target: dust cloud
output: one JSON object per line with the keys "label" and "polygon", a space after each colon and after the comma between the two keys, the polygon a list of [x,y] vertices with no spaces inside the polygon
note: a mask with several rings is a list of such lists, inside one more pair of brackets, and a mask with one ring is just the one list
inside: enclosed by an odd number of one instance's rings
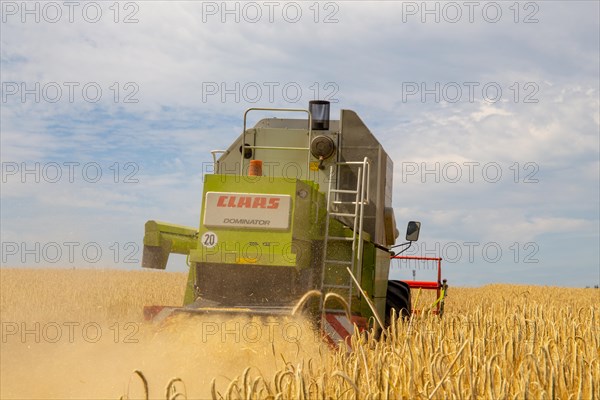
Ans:
{"label": "dust cloud", "polygon": [[253,376],[263,376],[268,381],[289,362],[294,366],[307,363],[310,358],[319,364],[330,350],[308,322],[290,317],[273,317],[176,314],[158,323],[143,321],[143,305],[176,305],[182,301],[185,282],[184,274],[148,272],[130,272],[103,270],[33,270],[0,268],[1,331],[0,352],[0,399],[94,399],[145,398],[141,378],[131,373],[135,370],[142,371],[148,382],[150,398],[165,399],[165,386],[174,377],[182,378],[189,399],[210,398],[211,381],[215,379],[217,392],[225,392],[231,380],[241,375],[248,366]]}
{"label": "dust cloud", "polygon": [[20,398],[38,399],[57,398],[64,399],[75,398],[79,399],[118,398],[126,394],[130,398],[143,398],[144,392],[141,379],[133,374],[133,370],[141,370],[147,379],[151,398],[165,398],[165,387],[172,377],[183,379],[189,398],[210,398],[211,381],[216,378],[216,388],[224,391],[231,380],[241,375],[247,367],[253,368],[253,374],[261,374],[267,379],[288,363],[296,365],[309,359],[320,360],[328,350],[310,324],[303,320],[286,318],[192,316],[177,314],[159,324],[136,321],[116,321],[110,325],[85,322],[3,324],[2,355],[0,362],[2,393],[3,399]]}

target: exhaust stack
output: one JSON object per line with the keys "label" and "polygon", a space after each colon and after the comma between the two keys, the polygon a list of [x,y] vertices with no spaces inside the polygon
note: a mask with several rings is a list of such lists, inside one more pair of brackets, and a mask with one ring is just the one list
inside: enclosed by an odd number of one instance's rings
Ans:
{"label": "exhaust stack", "polygon": [[313,100],[309,102],[309,110],[312,116],[312,123],[311,130],[329,130],[330,110],[330,102],[323,100]]}

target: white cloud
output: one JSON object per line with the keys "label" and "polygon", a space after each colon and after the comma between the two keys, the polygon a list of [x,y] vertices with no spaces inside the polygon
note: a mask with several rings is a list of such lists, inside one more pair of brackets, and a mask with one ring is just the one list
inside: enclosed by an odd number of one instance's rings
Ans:
{"label": "white cloud", "polygon": [[[432,23],[432,15],[406,13],[409,2],[335,2],[327,10],[321,2],[317,24],[312,3],[301,3],[303,19],[294,24],[286,22],[281,13],[274,14],[275,22],[249,23],[245,20],[221,22],[221,15],[202,15],[203,2],[140,2],[135,24],[115,23],[107,2],[101,22],[21,23],[18,15],[2,25],[2,82],[40,83],[42,100],[37,104],[30,93],[22,103],[20,93],[2,101],[1,154],[3,163],[98,162],[109,178],[112,164],[136,163],[140,183],[130,186],[103,181],[93,186],[81,179],[72,184],[24,184],[12,178],[2,184],[2,240],[46,240],[77,237],[106,242],[140,240],[144,220],[153,218],[191,225],[198,225],[204,163],[211,163],[209,149],[227,147],[241,131],[242,114],[248,106],[304,106],[317,92],[341,100],[332,106],[334,119],[340,107],[355,109],[383,144],[395,163],[394,201],[399,228],[409,219],[422,218],[425,235],[435,240],[459,240],[538,241],[547,250],[555,235],[566,234],[597,238],[600,118],[597,2],[549,2],[537,3],[536,23],[523,24],[527,10],[521,8],[517,23],[510,3],[501,3],[503,19],[495,24],[486,22],[478,9],[471,24],[464,8],[461,21]],[[407,175],[403,167],[423,167],[432,168],[459,164],[463,175],[460,182],[432,181],[432,175]],[[407,85],[416,84],[429,89],[455,83],[463,90],[460,101],[448,101],[448,92],[437,93],[441,102],[432,101],[436,94],[406,96]],[[501,100],[492,104],[483,98],[481,89],[487,82],[502,88]],[[489,183],[480,168],[496,162],[504,174],[499,182]],[[103,90],[97,104],[84,100],[81,89],[91,82]],[[56,103],[47,102],[44,86],[55,81],[63,90],[63,97]],[[584,240],[572,253],[587,254],[576,260],[582,265],[598,264],[598,258],[583,251],[590,244]],[[297,103],[290,104],[282,88],[293,82],[303,91]],[[241,92],[255,84],[262,90],[256,103],[248,101],[253,92]],[[468,163],[479,163],[473,182],[467,181]],[[74,100],[69,102],[67,82],[77,82]],[[475,98],[470,102],[467,82],[476,82]],[[323,24],[322,20],[333,11],[339,23]],[[222,100],[222,88],[233,89],[240,87],[236,95],[226,94]],[[538,183],[522,183],[530,173]],[[499,276],[477,276],[477,283]],[[121,10],[120,20],[132,10]],[[126,96],[138,102],[125,103]]]}

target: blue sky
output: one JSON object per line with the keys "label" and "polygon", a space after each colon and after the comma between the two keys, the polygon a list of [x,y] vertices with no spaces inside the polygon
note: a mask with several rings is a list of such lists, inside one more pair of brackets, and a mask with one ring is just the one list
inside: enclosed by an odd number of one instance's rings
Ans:
{"label": "blue sky", "polygon": [[[332,100],[332,118],[343,108],[355,110],[378,137],[394,161],[394,206],[398,225],[403,228],[408,220],[420,220],[424,227],[413,254],[444,256],[445,275],[453,285],[479,285],[495,282],[574,286],[600,283],[600,198],[599,3],[591,1],[483,2],[201,2],[189,1],[83,2],[71,8],[63,3],[17,2],[2,2],[1,45],[1,151],[2,163],[1,220],[2,266],[111,267],[139,269],[144,222],[150,218],[197,227],[199,219],[203,171],[211,161],[210,150],[227,147],[241,132],[243,111],[252,106],[303,107],[316,96]],[[392,279],[408,276],[409,269],[393,266]],[[168,268],[184,271],[184,259],[174,257]],[[419,278],[427,279],[427,271],[418,271]]]}

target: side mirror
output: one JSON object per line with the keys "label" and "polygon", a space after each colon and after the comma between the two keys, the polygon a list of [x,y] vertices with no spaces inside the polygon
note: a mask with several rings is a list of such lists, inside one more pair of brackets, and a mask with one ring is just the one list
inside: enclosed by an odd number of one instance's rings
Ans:
{"label": "side mirror", "polygon": [[408,223],[406,235],[406,240],[410,242],[417,241],[419,236],[420,229],[421,223],[416,221],[411,221]]}

